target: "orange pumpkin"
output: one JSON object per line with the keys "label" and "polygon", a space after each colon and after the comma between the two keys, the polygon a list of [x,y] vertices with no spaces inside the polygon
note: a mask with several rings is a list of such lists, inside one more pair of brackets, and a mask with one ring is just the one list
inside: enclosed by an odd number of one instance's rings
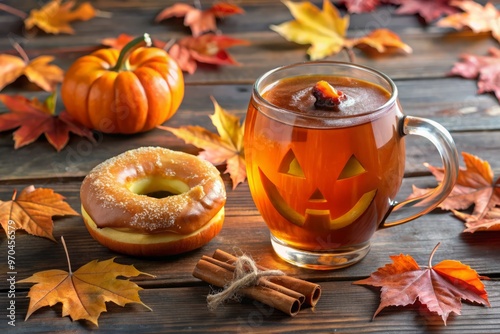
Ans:
{"label": "orange pumpkin", "polygon": [[149,36],[145,35],[129,42],[121,51],[113,49],[101,49],[91,54],[77,59],[67,71],[61,89],[62,99],[68,113],[85,126],[106,133],[119,133],[128,134],[147,131],[164,122],[173,116],[180,105],[184,95],[184,78],[181,70],[175,61],[162,49],[151,47],[142,47],[151,44]]}

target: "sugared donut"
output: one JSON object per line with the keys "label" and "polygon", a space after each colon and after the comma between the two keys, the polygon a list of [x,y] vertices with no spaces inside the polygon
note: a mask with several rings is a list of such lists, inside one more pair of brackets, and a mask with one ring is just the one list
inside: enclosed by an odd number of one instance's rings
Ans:
{"label": "sugared donut", "polygon": [[[219,172],[212,164],[193,155],[158,147],[144,147],[125,152],[102,163],[94,168],[84,179],[80,190],[82,216],[87,228],[92,236],[103,245],[118,252],[138,256],[156,256],[177,254],[195,249],[205,244],[218,234],[222,227],[224,216],[224,206],[226,199],[225,187]],[[157,198],[148,195],[157,192],[168,192],[169,196]]]}

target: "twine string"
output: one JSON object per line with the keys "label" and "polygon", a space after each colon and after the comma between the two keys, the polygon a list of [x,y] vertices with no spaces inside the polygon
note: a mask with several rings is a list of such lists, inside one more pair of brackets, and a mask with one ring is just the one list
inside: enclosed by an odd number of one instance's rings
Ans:
{"label": "twine string", "polygon": [[281,276],[286,274],[279,270],[259,270],[255,262],[247,255],[242,255],[234,262],[235,268],[233,280],[227,284],[225,288],[220,292],[208,295],[207,300],[208,308],[213,311],[222,303],[227,300],[235,297],[241,289],[248,287],[257,285],[260,278],[268,276]]}

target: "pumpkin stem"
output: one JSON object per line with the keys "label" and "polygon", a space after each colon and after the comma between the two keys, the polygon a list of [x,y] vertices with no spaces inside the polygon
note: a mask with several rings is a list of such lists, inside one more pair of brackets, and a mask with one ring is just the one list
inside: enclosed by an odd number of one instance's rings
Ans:
{"label": "pumpkin stem", "polygon": [[118,72],[123,70],[127,70],[127,62],[129,57],[131,53],[140,47],[147,46],[149,47],[152,46],[152,40],[149,34],[145,33],[144,35],[136,38],[131,41],[125,45],[122,49],[120,53],[116,65],[110,70]]}

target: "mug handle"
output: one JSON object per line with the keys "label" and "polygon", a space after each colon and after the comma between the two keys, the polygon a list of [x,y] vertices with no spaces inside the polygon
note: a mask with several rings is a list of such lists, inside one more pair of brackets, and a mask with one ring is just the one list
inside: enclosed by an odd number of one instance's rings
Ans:
{"label": "mug handle", "polygon": [[[402,224],[417,218],[431,211],[439,205],[451,192],[456,182],[458,175],[459,165],[458,154],[453,139],[448,131],[440,124],[431,120],[418,117],[408,116],[404,116],[401,130],[402,136],[409,135],[418,135],[428,139],[435,145],[441,157],[444,169],[443,179],[436,188],[424,195],[398,203],[394,202],[379,227],[380,228],[386,228]],[[396,211],[400,212],[406,216],[391,221],[387,221],[388,216]]]}

